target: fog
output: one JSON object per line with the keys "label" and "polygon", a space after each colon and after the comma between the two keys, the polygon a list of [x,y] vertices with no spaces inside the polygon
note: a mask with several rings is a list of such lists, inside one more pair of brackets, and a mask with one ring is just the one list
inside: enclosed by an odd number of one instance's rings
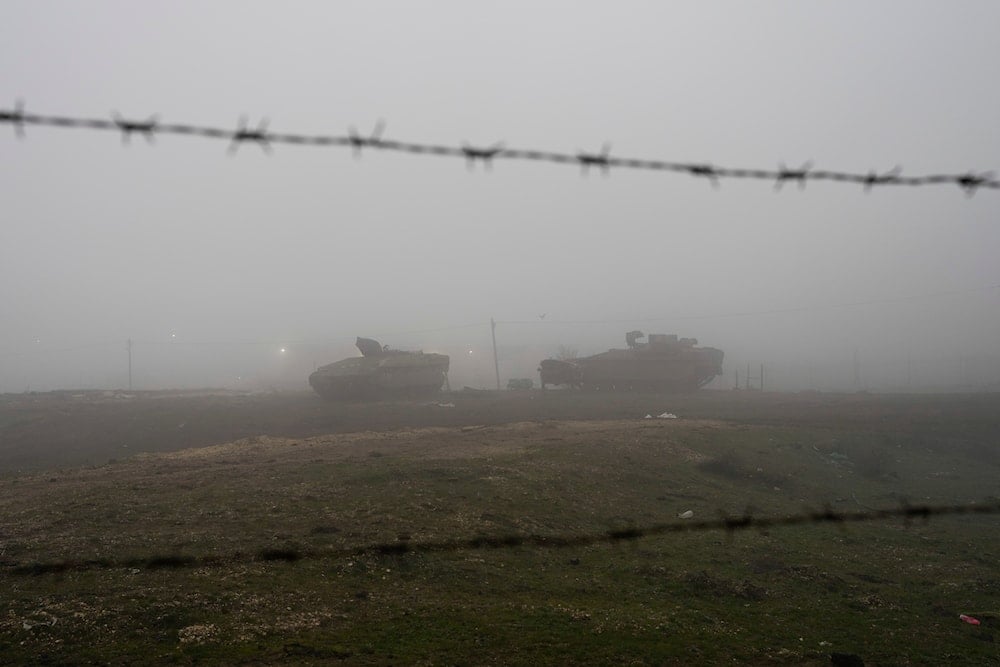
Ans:
{"label": "fog", "polygon": [[[113,133],[28,126],[21,141],[9,125],[0,125],[0,392],[128,387],[130,342],[133,389],[223,387],[252,390],[303,388],[314,367],[354,354],[354,336],[374,337],[395,348],[446,352],[452,388],[495,386],[490,320],[495,317],[500,379],[534,377],[537,361],[569,347],[583,355],[623,346],[628,329],[677,334],[726,351],[725,373],[710,386],[724,390],[765,368],[766,388],[778,390],[958,391],[1000,389],[1000,193],[990,188],[968,197],[955,185],[864,188],[839,182],[775,185],[762,180],[723,180],[718,188],[690,175],[614,169],[606,176],[572,166],[498,159],[490,171],[454,158],[277,144],[270,155],[251,143],[229,156],[226,141],[163,135],[124,143]],[[364,134],[385,118],[387,139],[595,153],[608,141],[613,155],[767,169],[813,162],[817,168],[862,173],[902,166],[904,175],[981,172],[1000,166],[1000,95],[989,70],[1000,54],[1000,6],[991,2],[654,3],[483,3],[10,2],[0,26],[0,109],[23,99],[29,112],[95,117],[122,116],[234,128],[244,113],[252,126],[266,116],[273,131],[344,135],[351,126]]]}

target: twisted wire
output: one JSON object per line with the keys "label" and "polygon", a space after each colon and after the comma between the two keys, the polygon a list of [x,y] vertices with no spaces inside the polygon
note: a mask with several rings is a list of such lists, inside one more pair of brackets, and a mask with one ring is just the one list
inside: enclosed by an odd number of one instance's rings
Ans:
{"label": "twisted wire", "polygon": [[384,125],[380,120],[371,136],[362,136],[352,129],[347,135],[314,135],[268,131],[266,118],[255,127],[248,126],[246,117],[241,118],[235,129],[176,123],[161,123],[157,115],[141,120],[129,120],[115,112],[110,119],[46,115],[26,112],[21,102],[11,109],[0,110],[0,122],[12,125],[18,137],[23,137],[27,125],[120,132],[124,144],[136,133],[152,143],[154,136],[169,134],[229,141],[229,153],[235,153],[239,146],[252,143],[269,153],[273,144],[350,148],[357,155],[365,148],[424,156],[453,157],[463,159],[470,168],[479,163],[489,170],[495,160],[532,161],[578,166],[585,175],[592,167],[606,174],[612,169],[626,169],[681,173],[708,180],[716,188],[722,179],[751,179],[773,181],[775,190],[781,190],[784,183],[795,182],[803,189],[808,181],[827,181],[859,185],[867,192],[877,186],[903,186],[956,185],[970,197],[981,188],[1000,189],[1000,182],[991,171],[903,176],[898,166],[886,172],[849,172],[814,169],[810,161],[799,168],[789,168],[780,163],[778,169],[725,167],[711,164],[619,157],[610,155],[610,145],[605,144],[599,153],[564,153],[531,149],[506,148],[502,142],[480,148],[466,144],[456,146],[385,139],[381,136]]}
{"label": "twisted wire", "polygon": [[915,520],[926,522],[933,517],[952,515],[1000,515],[1000,501],[979,504],[949,505],[917,505],[903,504],[898,507],[851,512],[836,512],[830,509],[783,516],[756,516],[750,511],[738,516],[724,516],[716,520],[677,521],[611,530],[598,533],[553,535],[531,534],[515,534],[417,541],[402,538],[394,542],[380,542],[357,546],[322,549],[266,548],[255,553],[235,552],[227,555],[213,554],[196,555],[160,554],[138,558],[98,558],[24,563],[12,560],[0,561],[0,572],[23,576],[59,574],[70,571],[129,569],[161,570],[167,568],[189,568],[219,566],[256,562],[338,561],[361,557],[380,557],[419,554],[526,548],[576,548],[607,544],[617,544],[658,537],[707,531],[723,531],[729,534],[749,530],[765,531],[776,528],[799,528],[814,524],[829,524],[843,526],[856,523],[902,519],[908,526]]}

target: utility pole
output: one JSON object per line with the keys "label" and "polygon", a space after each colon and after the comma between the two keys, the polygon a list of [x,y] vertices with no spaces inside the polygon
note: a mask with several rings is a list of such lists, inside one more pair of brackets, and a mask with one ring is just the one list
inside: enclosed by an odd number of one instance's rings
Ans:
{"label": "utility pole", "polygon": [[862,388],[861,387],[860,366],[858,349],[857,346],[854,350],[853,368],[854,384],[855,390],[858,391]]}
{"label": "utility pole", "polygon": [[128,389],[131,393],[132,389],[132,351],[133,345],[132,340],[130,337],[127,342],[128,360]]}
{"label": "utility pole", "polygon": [[496,326],[495,320],[491,316],[491,330],[493,349],[493,353],[495,365],[496,383],[497,392],[501,390],[500,380],[497,349],[495,332]]}
{"label": "utility pole", "polygon": [[764,365],[762,362],[760,365],[760,374],[759,378],[760,386],[760,391],[763,392],[764,390]]}

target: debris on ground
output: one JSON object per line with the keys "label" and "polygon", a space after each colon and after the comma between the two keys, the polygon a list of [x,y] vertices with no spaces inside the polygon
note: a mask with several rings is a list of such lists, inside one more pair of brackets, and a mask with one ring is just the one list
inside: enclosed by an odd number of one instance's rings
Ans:
{"label": "debris on ground", "polygon": [[51,627],[56,625],[57,619],[55,616],[48,612],[44,611],[38,611],[33,614],[33,618],[28,618],[23,620],[22,626],[24,630],[31,630],[37,627]]}

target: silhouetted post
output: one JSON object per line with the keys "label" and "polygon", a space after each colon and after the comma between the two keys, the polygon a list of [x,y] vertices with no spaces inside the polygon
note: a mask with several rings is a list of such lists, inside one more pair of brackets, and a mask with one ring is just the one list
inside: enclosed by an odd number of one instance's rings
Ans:
{"label": "silhouetted post", "polygon": [[759,379],[760,383],[760,391],[763,392],[764,390],[764,365],[765,364],[761,363],[760,368],[760,375]]}
{"label": "silhouetted post", "polygon": [[853,370],[855,390],[861,390],[860,366],[859,359],[858,348],[855,348],[854,352],[853,365]]}
{"label": "silhouetted post", "polygon": [[132,351],[133,343],[130,337],[127,342],[128,360],[128,389],[131,393],[132,387]]}
{"label": "silhouetted post", "polygon": [[501,390],[500,381],[497,349],[495,332],[496,326],[495,320],[491,316],[491,330],[493,349],[493,353],[495,365],[496,383],[497,391]]}
{"label": "silhouetted post", "polygon": [[745,381],[745,388],[748,392],[750,389],[750,364],[748,361],[747,365],[747,369]]}

